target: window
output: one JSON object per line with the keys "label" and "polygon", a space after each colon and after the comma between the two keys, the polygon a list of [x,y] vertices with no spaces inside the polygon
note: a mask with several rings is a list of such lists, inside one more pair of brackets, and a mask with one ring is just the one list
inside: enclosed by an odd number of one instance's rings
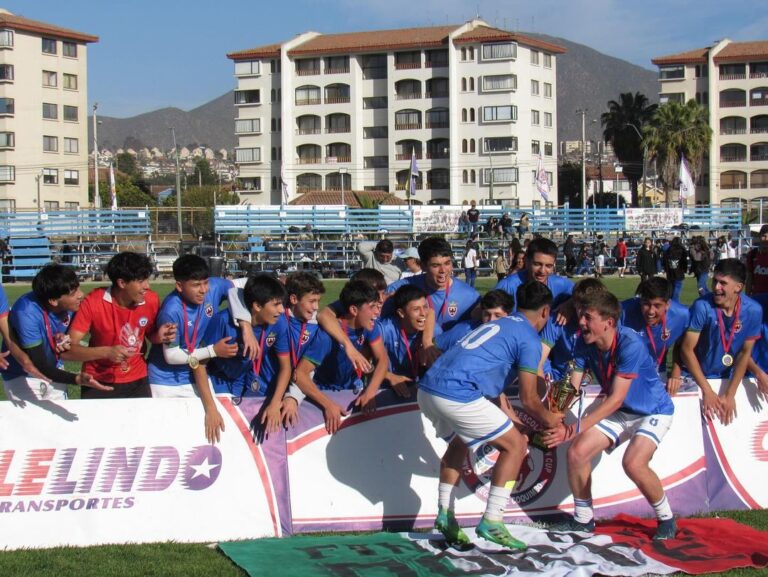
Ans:
{"label": "window", "polygon": [[659,72],[659,80],[683,79],[685,76],[685,68],[682,64],[678,66],[666,66],[660,67]]}
{"label": "window", "polygon": [[466,154],[468,152],[467,139],[462,139],[462,145],[461,152]]}
{"label": "window", "polygon": [[503,168],[494,168],[492,172],[490,168],[483,169],[483,183],[514,183],[518,182],[518,169],[515,167],[505,167]]}
{"label": "window", "polygon": [[0,98],[0,115],[14,115],[14,98]]}
{"label": "window", "polygon": [[531,80],[531,94],[535,96],[539,96],[540,90],[539,81],[537,80]]}
{"label": "window", "polygon": [[462,183],[464,184],[468,184],[469,180],[468,172],[467,170],[463,170],[462,173]]}
{"label": "window", "polygon": [[553,123],[553,118],[552,113],[546,112],[544,112],[544,126],[547,127],[552,127]]}
{"label": "window", "polygon": [[51,71],[43,70],[42,73],[42,82],[43,86],[50,87],[57,87],[57,74],[55,71]]}
{"label": "window", "polygon": [[467,90],[467,80],[466,78],[462,78],[461,81],[461,90],[462,92],[466,92]]}
{"label": "window", "polygon": [[504,75],[488,75],[482,77],[482,87],[483,91],[492,91],[515,90],[517,89],[517,76],[513,74],[508,74]]}
{"label": "window", "polygon": [[50,136],[44,135],[43,138],[43,150],[47,152],[58,152],[58,137],[54,136]]}
{"label": "window", "polygon": [[537,126],[540,124],[540,112],[537,110],[532,110],[531,113],[531,119],[532,125]]}
{"label": "window", "polygon": [[539,64],[539,55],[540,55],[539,51],[534,50],[530,50],[530,63],[533,65],[538,66]]}
{"label": "window", "polygon": [[296,105],[302,105],[321,104],[321,91],[319,87],[315,86],[300,86],[295,91]]}
{"label": "window", "polygon": [[15,181],[15,166],[7,165],[0,165],[0,182],[11,182]]}
{"label": "window", "polygon": [[271,150],[271,159],[272,161],[276,161],[277,159],[277,149],[276,147],[272,147]]}
{"label": "window", "polygon": [[349,56],[334,56],[326,58],[325,67],[325,74],[345,73],[349,73]]}
{"label": "window", "polygon": [[461,50],[461,61],[466,61],[467,57],[466,48],[462,47]]}
{"label": "window", "polygon": [[449,112],[447,108],[437,108],[426,111],[426,128],[447,128],[449,125]]}
{"label": "window", "polygon": [[42,40],[42,52],[48,54],[57,54],[57,43],[55,39],[47,38],[43,37]]}
{"label": "window", "polygon": [[257,163],[261,162],[261,152],[260,148],[239,148],[235,150],[235,163]]}
{"label": "window", "polygon": [[474,77],[470,77],[469,80],[469,90],[472,92],[476,91],[475,90],[475,82]]}
{"label": "window", "polygon": [[552,98],[552,84],[550,83],[546,83],[546,81],[543,85],[543,90],[544,88],[543,94],[545,98]]}
{"label": "window", "polygon": [[260,74],[260,61],[235,61],[235,76],[254,76]]}
{"label": "window", "polygon": [[495,153],[516,152],[518,149],[518,141],[517,137],[511,136],[506,137],[487,137],[483,139],[483,147],[485,153]]}
{"label": "window", "polygon": [[475,122],[475,112],[474,108],[470,108],[469,111],[469,121],[471,122]]}
{"label": "window", "polygon": [[396,111],[395,118],[395,128],[399,130],[402,129],[417,129],[421,128],[421,115],[419,111],[413,110]]}
{"label": "window", "polygon": [[77,138],[72,138],[64,137],[64,152],[74,154],[79,152],[79,142]]}
{"label": "window", "polygon": [[78,202],[69,201],[65,201],[64,206],[65,210],[78,210],[79,206]]}
{"label": "window", "polygon": [[78,107],[75,106],[63,105],[63,121],[78,122]]}
{"label": "window", "polygon": [[475,139],[469,139],[469,152],[471,153],[475,153],[476,151]]}
{"label": "window", "polygon": [[77,43],[65,41],[62,41],[62,50],[63,56],[71,58],[77,58]]}
{"label": "window", "polygon": [[261,133],[260,118],[254,119],[239,119],[235,120],[235,132],[239,134],[248,133]]}
{"label": "window", "polygon": [[57,211],[59,210],[59,202],[57,201],[44,201],[44,208],[46,212]]}
{"label": "window", "polygon": [[475,184],[476,182],[476,172],[473,168],[471,171],[470,169],[470,182],[471,184]]}
{"label": "window", "polygon": [[236,90],[234,93],[234,97],[235,105],[239,105],[260,104],[260,90],[256,89],[252,90]]}
{"label": "window", "polygon": [[272,74],[276,73],[276,60],[272,59],[271,61],[270,59],[270,73]]}
{"label": "window", "polygon": [[461,122],[467,122],[468,118],[467,115],[467,109],[465,108],[464,107],[461,111]]}
{"label": "window", "polygon": [[56,104],[52,103],[43,103],[43,118],[45,119],[58,120],[58,109]]}
{"label": "window", "polygon": [[0,81],[9,82],[14,80],[14,66],[11,64],[0,64]]}
{"label": "window", "polygon": [[517,121],[517,106],[510,105],[508,106],[486,106],[482,108],[484,122],[500,122]]}
{"label": "window", "polygon": [[544,155],[547,156],[551,157],[553,154],[553,144],[550,142],[545,142],[544,145]]}
{"label": "window", "polygon": [[371,127],[363,127],[363,135],[364,139],[387,138],[388,136],[388,126],[375,126]]}
{"label": "window", "polygon": [[13,213],[16,211],[16,203],[15,199],[0,199],[0,212]]}
{"label": "window", "polygon": [[[240,188],[244,190],[251,191],[262,191],[261,177],[250,177],[248,178],[240,178]],[[277,180],[276,177],[273,177],[273,189],[276,189]]]}
{"label": "window", "polygon": [[540,141],[536,140],[532,140],[531,143],[531,151],[533,155],[539,155],[540,153]]}
{"label": "window", "polygon": [[513,59],[517,57],[517,44],[512,42],[507,42],[503,43],[498,43],[482,44],[482,60],[490,60]]}
{"label": "window", "polygon": [[388,104],[387,97],[363,97],[363,109],[380,109],[387,108]]}
{"label": "window", "polygon": [[14,34],[12,30],[0,30],[0,48],[10,48],[14,46]]}
{"label": "window", "polygon": [[551,68],[552,66],[552,55],[550,54],[544,53],[543,56],[543,66],[546,68]]}
{"label": "window", "polygon": [[311,75],[320,74],[320,59],[314,58],[307,59],[300,59],[295,61],[295,65],[296,73],[299,76]]}
{"label": "window", "polygon": [[78,86],[77,75],[64,73],[63,76],[63,88],[69,90],[77,90]]}
{"label": "window", "polygon": [[13,148],[15,145],[15,132],[0,132],[0,148]]}
{"label": "window", "polygon": [[43,168],[43,184],[58,184],[58,169],[48,168]]}
{"label": "window", "polygon": [[73,170],[66,169],[64,172],[64,185],[75,185],[79,184],[79,170]]}

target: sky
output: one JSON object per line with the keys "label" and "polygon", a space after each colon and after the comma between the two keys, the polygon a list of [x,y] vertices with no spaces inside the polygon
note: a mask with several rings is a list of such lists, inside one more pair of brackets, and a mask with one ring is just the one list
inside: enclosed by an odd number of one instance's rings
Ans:
{"label": "sky", "polygon": [[642,2],[626,0],[319,0],[220,0],[216,2],[197,0],[134,0],[127,2],[80,0],[0,0],[0,7],[21,16],[99,36],[99,42],[88,46],[89,103],[99,102],[99,114],[123,118],[169,106],[187,110],[200,106],[234,88],[233,62],[226,58],[226,53],[284,41],[306,31],[332,33],[451,24],[459,24],[478,15],[490,24],[513,31],[544,33],[587,45],[601,52],[653,70],[650,58],[706,46],[720,39],[744,40],[768,40],[768,15],[764,0],[646,0]]}

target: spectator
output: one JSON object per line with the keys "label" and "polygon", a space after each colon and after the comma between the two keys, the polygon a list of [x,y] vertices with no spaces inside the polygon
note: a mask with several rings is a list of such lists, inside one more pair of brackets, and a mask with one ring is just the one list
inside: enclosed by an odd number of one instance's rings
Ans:
{"label": "spectator", "polygon": [[576,245],[572,234],[568,234],[565,242],[563,246],[563,252],[566,264],[565,271],[567,276],[572,276],[577,265],[576,254]]}
{"label": "spectator", "polygon": [[419,258],[418,250],[414,247],[410,247],[402,254],[400,258],[405,265],[406,269],[401,273],[400,278],[406,278],[417,275],[422,274],[421,262]]}
{"label": "spectator", "polygon": [[506,259],[504,253],[504,249],[499,249],[497,255],[494,261],[494,271],[499,281],[503,279],[507,274],[509,268],[509,264]]}
{"label": "spectator", "polygon": [[401,271],[392,261],[394,250],[393,243],[387,239],[382,239],[376,243],[369,241],[360,242],[357,246],[357,252],[363,258],[363,268],[370,268],[381,271],[385,278],[387,284],[394,282],[400,278]]}
{"label": "spectator", "polygon": [[480,211],[477,209],[475,200],[471,200],[470,204],[470,208],[467,212],[467,219],[470,229],[469,231],[471,235],[475,235],[478,232],[479,224]]}
{"label": "spectator", "polygon": [[458,221],[458,231],[461,235],[466,232],[471,234],[471,229],[470,225],[466,211],[461,211]]}
{"label": "spectator", "polygon": [[595,278],[602,278],[603,274],[603,270],[605,263],[605,259],[607,252],[607,248],[602,235],[598,235],[596,240],[593,244],[593,252],[594,270]]}
{"label": "spectator", "polygon": [[511,276],[525,269],[526,259],[526,253],[522,250],[518,250],[514,254],[508,270],[507,276]]}
{"label": "spectator", "polygon": [[530,225],[528,214],[525,212],[523,212],[520,217],[517,228],[518,236],[521,240],[527,233],[529,228],[529,223]]}
{"label": "spectator", "polygon": [[708,291],[707,286],[711,262],[710,251],[709,247],[703,236],[697,236],[692,239],[689,254],[691,262],[691,273],[696,277],[699,296],[705,295]]}
{"label": "spectator", "polygon": [[680,296],[682,289],[683,283],[688,267],[686,252],[679,237],[674,237],[669,247],[664,256],[663,264],[667,279],[673,288],[672,296],[672,300],[680,303]]}
{"label": "spectator", "polygon": [[719,236],[716,242],[715,251],[715,265],[721,260],[728,258],[728,244],[725,236]]}
{"label": "spectator", "polygon": [[489,237],[494,238],[496,234],[500,232],[499,222],[498,218],[494,216],[490,216],[487,221],[486,227],[486,231]]}
{"label": "spectator", "polygon": [[750,295],[754,295],[768,293],[768,224],[764,224],[760,230],[759,244],[750,250],[746,258],[747,269],[746,292]]}
{"label": "spectator", "polygon": [[653,277],[657,273],[656,262],[656,258],[651,239],[647,237],[644,239],[643,246],[637,251],[636,258],[636,266],[637,272],[640,276],[641,282]]}
{"label": "spectator", "polygon": [[615,254],[617,271],[620,278],[623,278],[626,269],[627,247],[624,241],[624,238],[619,238],[615,247]]}
{"label": "spectator", "polygon": [[509,213],[505,212],[503,214],[499,224],[502,235],[505,240],[513,237],[513,233],[514,225],[511,217]]}
{"label": "spectator", "polygon": [[465,273],[465,280],[469,286],[474,288],[477,274],[477,270],[479,261],[479,257],[473,241],[468,239],[462,258],[462,263]]}
{"label": "spectator", "polygon": [[592,270],[592,263],[589,256],[586,245],[581,245],[577,258],[578,262],[578,266],[575,276],[590,275]]}

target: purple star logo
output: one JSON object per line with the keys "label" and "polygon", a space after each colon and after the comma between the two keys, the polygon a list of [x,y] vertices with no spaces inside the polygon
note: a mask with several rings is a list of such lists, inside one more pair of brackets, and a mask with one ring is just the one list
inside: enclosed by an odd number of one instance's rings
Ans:
{"label": "purple star logo", "polygon": [[183,484],[187,489],[197,491],[206,489],[212,485],[217,479],[220,473],[222,464],[222,455],[218,448],[212,445],[204,445],[193,448],[187,453],[183,473]]}

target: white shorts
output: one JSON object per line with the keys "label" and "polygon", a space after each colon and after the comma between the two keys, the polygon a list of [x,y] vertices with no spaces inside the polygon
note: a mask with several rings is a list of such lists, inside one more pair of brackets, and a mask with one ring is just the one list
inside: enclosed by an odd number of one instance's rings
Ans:
{"label": "white shorts", "polygon": [[605,264],[605,256],[603,255],[597,255],[595,258],[595,266],[598,267],[603,267]]}
{"label": "white shorts", "polygon": [[420,409],[435,427],[437,436],[447,440],[455,434],[470,448],[495,439],[501,436],[514,427],[513,423],[501,409],[486,398],[481,398],[468,403],[453,401],[433,395],[420,389],[417,394],[417,399]]}
{"label": "white shorts", "polygon": [[153,398],[196,398],[199,396],[193,384],[166,385],[162,384],[150,384]]}
{"label": "white shorts", "polygon": [[596,425],[598,429],[611,440],[614,448],[636,435],[641,435],[651,440],[657,446],[659,445],[673,423],[673,415],[639,415],[619,410],[602,420]]}
{"label": "white shorts", "polygon": [[7,399],[14,401],[32,401],[36,400],[57,401],[67,400],[68,396],[68,388],[66,384],[52,382],[50,383],[38,378],[26,376],[21,376],[4,381],[4,388]]}

